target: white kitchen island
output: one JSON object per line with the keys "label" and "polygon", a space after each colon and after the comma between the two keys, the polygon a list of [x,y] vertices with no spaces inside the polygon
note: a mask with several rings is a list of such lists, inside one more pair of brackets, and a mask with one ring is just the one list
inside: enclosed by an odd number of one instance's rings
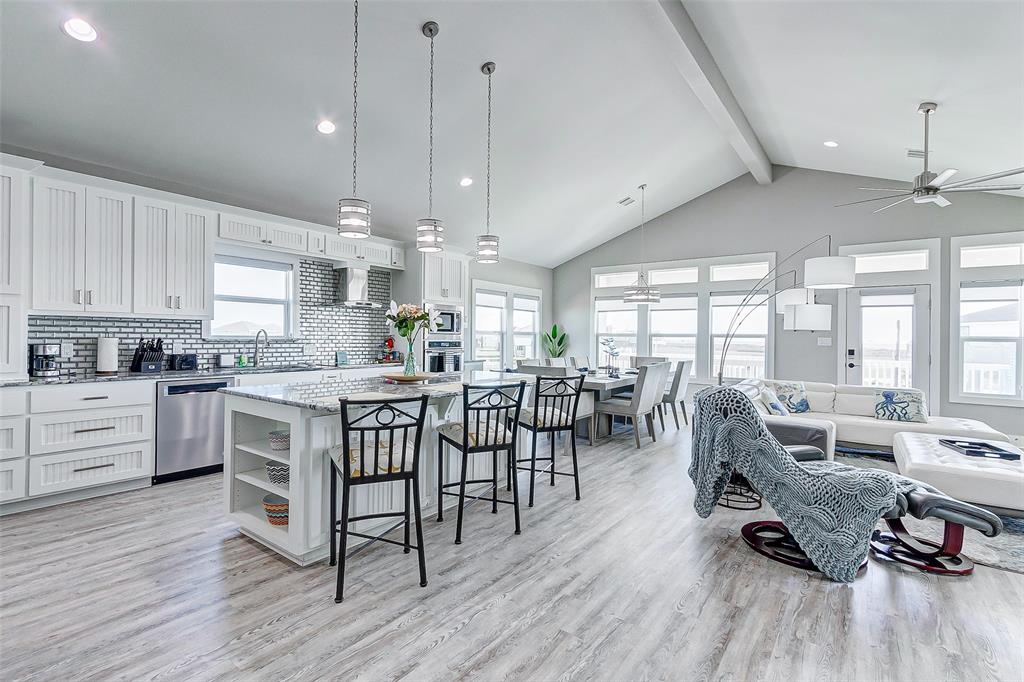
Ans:
{"label": "white kitchen island", "polygon": [[[243,533],[303,567],[327,557],[329,544],[329,448],[341,442],[340,398],[365,399],[392,397],[414,397],[426,394],[430,397],[421,448],[419,476],[423,509],[436,511],[437,440],[434,428],[450,419],[461,419],[462,382],[480,385],[527,381],[528,388],[535,377],[476,371],[437,375],[424,384],[400,385],[373,378],[302,384],[236,387],[221,389],[225,396],[225,449],[224,482],[225,509]],[[352,515],[362,515],[402,509],[404,486],[400,482],[354,487]],[[271,526],[262,508],[262,498],[270,492],[289,500],[289,525]],[[288,487],[269,482],[264,465],[269,461],[289,464],[290,474]],[[472,457],[469,466],[469,479],[485,478],[491,476],[491,457]],[[290,444],[287,450],[271,450],[268,438],[269,431],[289,430]],[[387,519],[352,523],[351,529],[366,533],[378,533],[393,522]],[[459,472],[457,457],[448,455],[446,481],[457,480]]]}

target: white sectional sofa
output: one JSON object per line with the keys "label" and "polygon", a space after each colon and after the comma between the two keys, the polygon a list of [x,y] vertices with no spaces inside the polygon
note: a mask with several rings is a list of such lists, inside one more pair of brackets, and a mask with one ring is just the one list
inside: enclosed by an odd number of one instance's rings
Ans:
{"label": "white sectional sofa", "polygon": [[[980,421],[955,417],[929,416],[927,422],[894,421],[874,418],[876,387],[870,387],[813,382],[804,382],[810,411],[782,416],[770,415],[758,399],[753,402],[765,418],[766,423],[790,423],[794,420],[825,427],[829,434],[830,448],[825,457],[833,459],[835,442],[892,449],[894,434],[901,432],[914,432],[1007,441],[1007,436]],[[735,385],[753,399],[764,384],[758,380],[746,380]]]}

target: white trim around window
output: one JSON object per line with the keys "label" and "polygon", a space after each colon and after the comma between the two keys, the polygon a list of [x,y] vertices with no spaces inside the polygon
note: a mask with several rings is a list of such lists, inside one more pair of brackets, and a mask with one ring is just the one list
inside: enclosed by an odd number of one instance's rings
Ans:
{"label": "white trim around window", "polygon": [[[696,301],[696,333],[694,337],[694,382],[710,384],[716,381],[712,360],[711,300],[713,295],[743,294],[757,283],[757,279],[729,280],[729,272],[743,274],[744,269],[719,267],[766,263],[767,267],[754,270],[758,272],[774,268],[776,260],[775,252],[760,253],[647,263],[642,266],[661,291],[662,300],[690,297]],[[640,268],[639,264],[615,265],[591,268],[589,319],[588,324],[591,356],[598,365],[604,364],[597,334],[597,300],[621,301],[625,289],[634,279]],[[650,320],[650,304],[638,304],[637,309],[636,355],[652,356],[652,338],[666,335],[652,334]],[[773,299],[768,301],[768,325],[765,336],[765,376],[774,376],[775,305]],[[633,278],[625,284],[627,277],[609,277],[617,273],[628,273]],[[774,293],[774,286],[766,285],[765,292]],[[619,286],[600,286],[614,281]],[[718,279],[712,282],[712,267]],[[680,337],[692,335],[679,333]]]}
{"label": "white trim around window", "polygon": [[[928,397],[930,413],[937,416],[940,412],[940,363],[936,360],[941,357],[941,325],[937,307],[933,302],[939,298],[941,290],[941,239],[937,238],[870,243],[838,246],[838,254],[845,256],[867,256],[874,267],[863,268],[871,272],[858,272],[855,277],[855,288],[871,287],[929,285],[931,299],[929,319],[929,348]],[[837,383],[841,383],[846,375],[847,323],[847,295],[840,289],[837,304],[836,359]],[[901,264],[909,269],[899,269]]]}
{"label": "white trim around window", "polygon": [[[535,353],[534,358],[543,356],[540,339],[543,321],[543,295],[540,289],[518,286],[484,280],[474,279],[471,284],[471,290],[466,317],[469,318],[468,329],[466,337],[472,359],[489,361],[494,359],[478,357],[476,339],[476,309],[477,293],[490,294],[502,298],[504,311],[502,318],[501,341],[501,368],[515,368],[517,341],[522,346],[532,340],[532,349]],[[535,301],[534,333],[517,332],[514,325],[515,311],[525,312]],[[488,330],[487,333],[496,333],[498,330]],[[525,339],[531,335],[533,339]]]}
{"label": "white trim around window", "polygon": [[[1024,230],[1001,233],[951,238],[950,260],[949,313],[950,317],[949,340],[949,396],[950,402],[1010,407],[1024,407],[1024,309],[1024,265],[1021,261],[1024,253]],[[962,291],[971,291],[971,299],[982,300],[986,290],[997,291],[1001,301],[1008,292],[1015,294],[1018,329],[1016,336],[1001,329],[997,335],[975,333],[971,336],[964,335],[961,313]],[[1001,371],[997,387],[989,381],[990,389],[1007,391],[1004,396],[985,390],[981,383],[974,381],[977,386],[965,386],[964,347],[968,343],[1012,346],[1015,373],[1008,378]],[[993,265],[976,264],[961,261],[963,251],[979,253],[986,246],[1003,252],[998,256],[1011,255],[1010,259],[998,257],[993,253],[989,258]],[[1003,384],[1012,380],[1012,387],[1008,392]],[[1012,306],[1013,300],[1007,299]]]}

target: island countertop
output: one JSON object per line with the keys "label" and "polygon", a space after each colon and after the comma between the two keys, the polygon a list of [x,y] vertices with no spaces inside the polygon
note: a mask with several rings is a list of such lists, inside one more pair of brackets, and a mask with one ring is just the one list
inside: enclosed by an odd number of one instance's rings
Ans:
{"label": "island countertop", "polygon": [[264,385],[222,388],[219,392],[232,396],[247,398],[311,410],[324,414],[340,413],[340,399],[405,398],[427,395],[433,398],[451,397],[461,395],[463,382],[478,385],[489,385],[509,383],[516,383],[522,380],[529,382],[535,378],[531,375],[476,370],[472,371],[449,373],[439,373],[420,383],[399,383],[379,377],[281,385]]}

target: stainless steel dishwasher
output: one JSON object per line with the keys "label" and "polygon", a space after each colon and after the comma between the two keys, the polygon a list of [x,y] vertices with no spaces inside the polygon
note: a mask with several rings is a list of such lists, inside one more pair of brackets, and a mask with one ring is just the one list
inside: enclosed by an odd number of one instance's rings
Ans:
{"label": "stainless steel dishwasher", "polygon": [[224,395],[217,393],[219,389],[236,385],[233,377],[210,377],[157,382],[156,443],[154,484],[216,472],[223,469],[224,423]]}

